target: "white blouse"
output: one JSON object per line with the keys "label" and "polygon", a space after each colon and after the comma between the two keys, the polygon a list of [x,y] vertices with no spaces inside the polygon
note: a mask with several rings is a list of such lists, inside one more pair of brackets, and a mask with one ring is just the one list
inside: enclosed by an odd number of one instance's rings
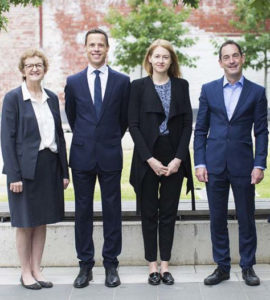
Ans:
{"label": "white blouse", "polygon": [[25,80],[22,84],[23,101],[30,100],[37,120],[41,141],[39,151],[48,148],[53,152],[57,153],[57,145],[55,139],[55,125],[53,116],[48,104],[47,100],[49,97],[45,91],[41,86],[42,92],[42,101],[40,102],[33,98],[27,88]]}

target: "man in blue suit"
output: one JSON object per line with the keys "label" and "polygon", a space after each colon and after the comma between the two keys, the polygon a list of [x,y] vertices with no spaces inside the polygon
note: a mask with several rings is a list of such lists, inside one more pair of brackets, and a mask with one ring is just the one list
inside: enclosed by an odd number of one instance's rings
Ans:
{"label": "man in blue suit", "polygon": [[88,60],[88,67],[75,75],[68,77],[65,89],[66,113],[73,135],[70,152],[70,165],[72,172],[75,195],[75,239],[77,256],[80,261],[80,271],[74,282],[74,287],[79,288],[87,286],[92,278],[92,268],[94,264],[94,246],[92,237],[93,229],[93,196],[97,176],[101,189],[102,201],[104,241],[102,256],[106,274],[105,285],[109,287],[114,287],[121,284],[117,270],[118,264],[117,256],[121,253],[121,201],[120,184],[122,165],[122,153],[121,140],[127,128],[127,113],[130,85],[129,77],[113,70],[105,64],[109,47],[107,34],[102,29],[92,29],[85,35],[85,47]]}
{"label": "man in blue suit", "polygon": [[[230,278],[230,254],[227,224],[228,198],[230,185],[233,192],[239,228],[239,239],[240,265],[242,269],[242,276],[248,286],[259,285],[260,281],[253,269],[255,262],[255,255],[257,243],[254,213],[255,209],[255,185],[262,181],[266,164],[268,141],[267,116],[267,102],[264,88],[246,79],[242,74],[242,67],[246,58],[237,42],[231,40],[226,42],[220,47],[219,56],[219,64],[224,70],[224,77],[203,85],[200,98],[200,103],[195,131],[194,148],[196,175],[199,181],[206,183],[210,214],[210,221],[213,257],[218,266],[214,272],[203,281],[207,285],[214,285]],[[255,155],[253,153],[252,129],[254,129]]]}

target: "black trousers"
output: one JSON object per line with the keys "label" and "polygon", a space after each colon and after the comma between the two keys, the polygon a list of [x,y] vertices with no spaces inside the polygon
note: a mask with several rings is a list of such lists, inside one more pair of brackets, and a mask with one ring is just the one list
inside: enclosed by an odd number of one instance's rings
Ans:
{"label": "black trousers", "polygon": [[[171,256],[171,251],[173,243],[174,231],[176,217],[183,178],[183,174],[182,167],[179,168],[178,172],[167,177],[163,176],[157,176],[150,167],[143,180],[142,191],[141,213],[142,221],[142,228],[145,251],[145,259],[152,262],[157,260],[157,236],[159,233],[159,241],[160,259],[163,261],[169,261]],[[167,166],[170,161],[175,157],[175,153],[172,147],[168,136],[160,136],[157,141],[154,148],[154,157]]]}

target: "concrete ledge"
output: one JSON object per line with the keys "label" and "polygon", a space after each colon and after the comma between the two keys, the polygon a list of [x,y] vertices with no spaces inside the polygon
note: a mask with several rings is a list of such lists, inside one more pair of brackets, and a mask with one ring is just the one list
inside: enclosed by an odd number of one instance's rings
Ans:
{"label": "concrete ledge", "polygon": [[[209,221],[177,221],[175,231],[175,236],[173,249],[172,253],[171,264],[176,265],[184,265],[213,264],[210,235]],[[77,261],[74,240],[74,222],[64,222],[48,226],[47,237],[43,261],[43,266],[77,266]],[[123,242],[122,253],[119,259],[121,265],[145,265],[143,243],[141,229],[141,222],[123,222]],[[15,238],[15,228],[11,228],[10,223],[2,223],[0,226],[0,267],[15,267],[19,265],[16,251]],[[257,250],[257,263],[270,263],[270,224],[265,220],[257,220],[258,247]],[[231,253],[232,263],[239,263],[238,246],[238,228],[237,221],[229,221],[228,227],[230,235]],[[95,253],[96,265],[102,265],[102,258],[101,254],[103,241],[103,231],[102,222],[95,222],[94,233]]]}

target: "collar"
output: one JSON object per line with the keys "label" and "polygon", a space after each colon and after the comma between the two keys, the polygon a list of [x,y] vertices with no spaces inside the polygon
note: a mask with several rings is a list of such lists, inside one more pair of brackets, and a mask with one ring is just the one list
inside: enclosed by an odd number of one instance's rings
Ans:
{"label": "collar", "polygon": [[[32,101],[36,101],[31,95],[28,89],[25,81],[24,80],[21,86],[22,90],[23,98],[24,101],[30,100]],[[50,98],[49,97],[48,95],[42,86],[41,85],[42,95],[42,103],[46,101],[46,100]]]}
{"label": "collar", "polygon": [[108,66],[105,64],[101,66],[101,67],[97,69],[92,66],[93,65],[88,64],[88,74],[93,74],[93,73],[95,70],[99,70],[102,74],[105,74],[108,70]]}
{"label": "collar", "polygon": [[242,88],[243,86],[244,80],[244,76],[242,75],[240,79],[234,84],[232,85],[227,79],[225,75],[223,78],[223,87],[225,87],[229,85],[231,86],[236,85],[241,85]]}

